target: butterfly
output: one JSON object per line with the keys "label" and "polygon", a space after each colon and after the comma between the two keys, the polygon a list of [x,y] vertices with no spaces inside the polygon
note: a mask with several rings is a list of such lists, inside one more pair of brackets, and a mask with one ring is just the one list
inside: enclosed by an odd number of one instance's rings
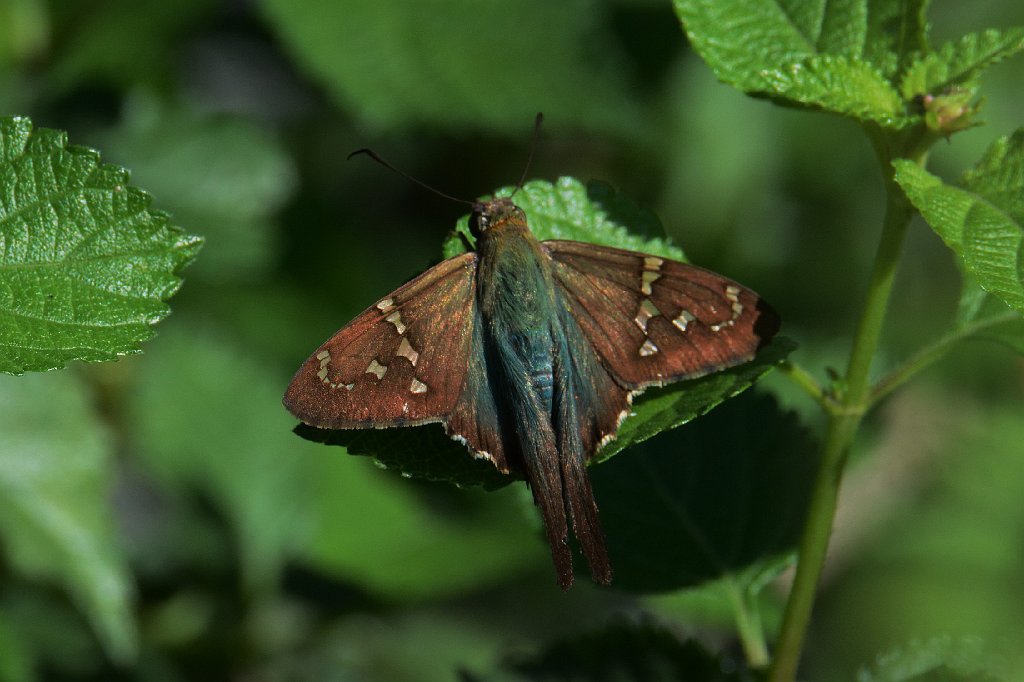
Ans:
{"label": "butterfly", "polygon": [[442,422],[447,434],[505,474],[518,473],[526,479],[542,518],[560,586],[566,590],[573,582],[572,554],[568,544],[569,525],[597,583],[610,584],[613,571],[586,466],[600,447],[614,437],[636,395],[649,387],[694,378],[749,361],[780,327],[779,317],[754,291],[706,269],[654,255],[568,240],[538,241],[528,227],[526,214],[507,197],[473,203],[469,226],[478,247],[434,266],[370,306],[318,348],[298,370],[286,391],[283,404],[303,423],[323,429],[389,428]]}

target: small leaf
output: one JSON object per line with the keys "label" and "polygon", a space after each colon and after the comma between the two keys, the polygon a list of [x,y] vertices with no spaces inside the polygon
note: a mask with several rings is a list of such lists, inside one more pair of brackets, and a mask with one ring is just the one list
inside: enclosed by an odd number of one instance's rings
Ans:
{"label": "small leaf", "polygon": [[1002,138],[994,143],[975,167],[964,176],[965,188],[951,186],[909,161],[899,160],[895,162],[897,180],[910,200],[928,223],[960,258],[964,269],[987,291],[995,295],[1017,311],[1024,312],[1024,190],[1024,131],[1019,131],[1009,138]]}
{"label": "small leaf", "polygon": [[771,69],[765,69],[761,75],[769,89],[765,91],[788,102],[815,107],[861,120],[877,122],[892,127],[898,127],[910,122],[904,114],[904,105],[897,91],[874,66],[860,59],[841,56],[819,55]]}
{"label": "small leaf", "polygon": [[956,323],[957,330],[972,338],[983,339],[1003,344],[1018,353],[1024,355],[1024,316],[1008,307],[1000,300],[980,288],[969,275],[965,275],[965,279],[958,308]]}
{"label": "small leaf", "polygon": [[897,2],[874,2],[862,0],[853,0],[853,4],[866,7],[868,14],[863,56],[874,65],[891,81],[902,72],[916,55],[927,50],[928,24],[925,13],[930,0],[901,0]]}
{"label": "small leaf", "polygon": [[793,549],[803,525],[808,494],[816,469],[816,449],[813,440],[794,414],[781,411],[772,397],[748,392],[682,428],[666,432],[591,470],[591,477],[608,539],[610,557],[615,570],[615,588],[646,592],[671,590],[725,578],[741,586],[762,586],[763,566],[778,566],[777,556]]}
{"label": "small leaf", "polygon": [[35,580],[52,580],[64,587],[92,625],[110,658],[123,664],[134,658],[137,642],[132,610],[132,585],[126,563],[115,542],[115,529],[109,505],[109,494],[114,474],[111,441],[90,409],[87,393],[71,374],[63,373],[16,378],[0,377],[0,513],[0,536],[6,557],[17,572]]}
{"label": "small leaf", "polygon": [[915,96],[928,94],[939,95],[956,86],[969,86],[988,67],[1019,52],[1024,49],[1024,27],[1005,30],[988,30],[981,33],[966,34],[956,41],[947,43],[935,51],[918,56],[908,68],[901,81],[901,91],[904,98],[909,101]]}
{"label": "small leaf", "polygon": [[127,171],[100,163],[96,151],[68,146],[64,133],[46,129],[32,130],[30,121],[23,118],[0,118],[0,372],[14,373],[59,368],[72,360],[107,360],[139,350],[139,344],[153,334],[151,326],[170,312],[164,301],[182,284],[176,273],[194,257],[202,241],[170,225],[166,215],[149,210],[150,196],[128,184]]}
{"label": "small leaf", "polygon": [[912,121],[890,79],[911,50],[924,48],[923,2],[902,3],[898,6],[853,1],[842,3],[795,3],[753,0],[723,3],[710,0],[675,0],[676,11],[693,46],[721,80],[749,93],[768,96],[782,104],[816,107],[862,120],[874,121],[890,127],[902,127]]}
{"label": "small leaf", "polygon": [[[582,241],[658,255],[686,262],[682,250],[666,241],[662,224],[653,212],[638,206],[604,183],[592,182],[585,185],[573,177],[560,177],[555,183],[539,180],[527,182],[515,195],[515,202],[526,214],[529,227],[538,240],[562,239]],[[467,251],[466,242],[473,243],[466,214],[458,220],[454,234],[446,240],[443,249],[444,258],[449,258]],[[511,196],[516,188],[504,187],[495,192],[493,196]]]}

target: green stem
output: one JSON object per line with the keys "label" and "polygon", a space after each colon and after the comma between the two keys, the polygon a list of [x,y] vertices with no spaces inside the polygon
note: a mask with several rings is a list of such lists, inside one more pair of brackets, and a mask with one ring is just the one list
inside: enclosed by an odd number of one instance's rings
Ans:
{"label": "green stem", "polygon": [[1009,311],[1005,314],[967,324],[947,334],[921,349],[907,360],[876,383],[870,395],[869,403],[874,404],[886,396],[911,377],[942,357],[952,346],[992,327],[1020,319],[1020,314]]}
{"label": "green stem", "polygon": [[826,411],[831,411],[830,398],[811,373],[801,366],[791,360],[785,360],[775,371],[780,372],[808,394],[811,397]]}
{"label": "green stem", "polygon": [[747,600],[747,596],[737,585],[730,583],[726,588],[729,600],[733,602],[733,612],[735,616],[737,631],[743,648],[746,661],[751,668],[758,669],[766,667],[769,662],[769,657],[760,616],[757,608],[751,608]]}
{"label": "green stem", "polygon": [[[888,150],[883,147],[884,140],[874,139],[885,171],[886,209],[882,232],[871,273],[865,305],[855,333],[843,391],[838,398],[837,409],[830,412],[820,467],[812,491],[805,526],[800,543],[798,564],[786,607],[769,682],[789,682],[794,680],[828,546],[843,471],[848,452],[867,406],[870,389],[870,366],[877,349],[898,263],[912,208],[894,179]],[[924,156],[922,152],[915,160],[922,164]]]}

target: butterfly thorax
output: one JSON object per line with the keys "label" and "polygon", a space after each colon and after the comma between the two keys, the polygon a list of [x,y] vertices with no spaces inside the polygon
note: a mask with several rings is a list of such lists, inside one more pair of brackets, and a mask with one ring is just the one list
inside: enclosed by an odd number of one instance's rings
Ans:
{"label": "butterfly thorax", "polygon": [[555,341],[553,337],[556,311],[551,269],[539,243],[528,229],[523,213],[505,198],[486,203],[485,208],[494,210],[483,214],[483,227],[478,238],[479,275],[477,281],[480,311],[490,343],[502,348],[498,354],[503,360],[506,381],[528,386],[540,400],[544,410],[550,415],[552,395],[552,377]]}
{"label": "butterfly thorax", "polygon": [[509,327],[509,331],[524,331],[537,330],[547,327],[556,311],[551,269],[538,241],[528,229],[524,214],[506,198],[486,203],[485,207],[493,207],[500,212],[492,214],[482,213],[479,224],[485,225],[478,234],[477,253],[479,258],[478,297],[484,319],[497,321]]}

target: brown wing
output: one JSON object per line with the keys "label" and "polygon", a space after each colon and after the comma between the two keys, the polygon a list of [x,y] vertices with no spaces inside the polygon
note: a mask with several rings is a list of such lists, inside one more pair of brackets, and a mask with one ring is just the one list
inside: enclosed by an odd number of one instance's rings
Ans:
{"label": "brown wing", "polygon": [[780,323],[776,314],[756,293],[723,276],[698,267],[656,256],[579,242],[553,240],[541,244],[553,261],[555,278],[566,305],[609,372],[625,386],[634,389],[680,379],[697,377],[747,361],[775,334]]}
{"label": "brown wing", "polygon": [[331,429],[404,426],[444,420],[459,399],[467,373],[470,345],[474,331],[476,254],[470,252],[440,263],[377,302],[327,340],[299,369],[285,393],[284,403],[291,413],[311,426]]}

